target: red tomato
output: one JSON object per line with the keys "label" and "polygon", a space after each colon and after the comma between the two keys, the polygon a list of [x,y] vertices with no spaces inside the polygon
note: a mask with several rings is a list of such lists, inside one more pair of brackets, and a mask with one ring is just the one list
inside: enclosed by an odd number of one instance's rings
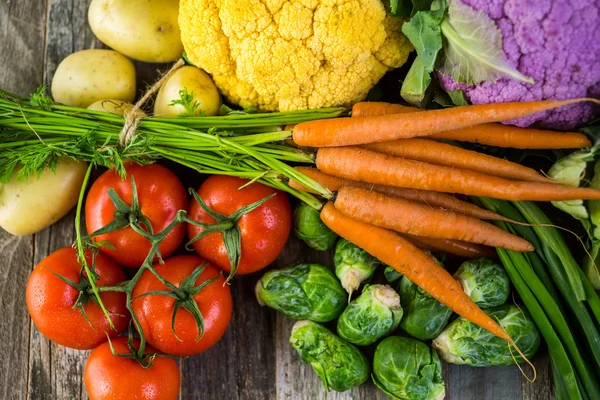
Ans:
{"label": "red tomato", "polygon": [[[61,275],[76,283],[80,283],[80,274],[81,266],[78,261],[75,249],[71,247],[65,247],[54,252],[39,263],[30,274],[26,289],[26,301],[28,310],[35,325],[42,334],[51,340],[63,346],[78,349],[91,349],[106,341],[106,332],[112,337],[116,336],[127,327],[130,317],[129,313],[126,308],[126,294],[121,292],[105,292],[100,294],[103,303],[111,314],[111,318],[116,330],[111,329],[108,321],[100,308],[93,300],[89,299],[84,309],[91,324],[87,321],[79,309],[73,309],[79,295],[79,291],[58,277],[54,273]],[[100,277],[95,283],[99,286],[110,286],[115,285],[126,280],[126,276],[117,264],[102,254],[98,254],[96,258],[95,271]],[[87,262],[91,265],[91,256],[87,256]]]}
{"label": "red tomato", "polygon": [[[241,190],[238,189],[249,181],[237,177],[213,175],[204,182],[197,191],[199,195],[209,208],[220,214],[228,216],[244,206],[251,204],[273,194],[277,194],[256,209],[244,215],[239,219],[238,224],[241,231],[241,259],[237,270],[237,274],[247,274],[260,270],[274,261],[282,251],[290,233],[292,221],[290,205],[285,193],[259,183],[254,183]],[[221,231],[206,235],[192,244],[198,254],[229,273],[231,268]],[[192,198],[188,211],[189,217],[200,222],[215,223],[214,219],[200,207],[196,200]],[[188,224],[188,235],[190,239],[202,232],[203,228]]]}
{"label": "red tomato", "polygon": [[[184,187],[173,173],[159,164],[153,164],[142,166],[130,162],[126,167],[128,176],[124,181],[112,170],[106,171],[94,182],[87,196],[85,213],[88,232],[91,233],[107,225],[113,220],[116,209],[108,195],[108,189],[113,188],[122,200],[130,206],[132,201],[132,190],[131,175],[135,178],[141,213],[150,220],[154,233],[162,231],[175,217],[178,211],[186,208],[188,199]],[[116,248],[102,247],[102,251],[124,266],[139,268],[150,251],[151,246],[149,241],[129,227],[105,234],[96,236],[97,241],[108,241]],[[184,227],[182,223],[173,229],[166,237],[159,247],[162,256],[167,257],[175,251],[181,243],[184,237]]]}
{"label": "red tomato", "polygon": [[[232,310],[232,300],[229,286],[224,284],[225,280],[218,269],[209,264],[205,264],[205,268],[195,283],[194,287],[209,279],[219,277],[216,281],[209,284],[193,297],[204,319],[204,334],[200,340],[196,341],[199,331],[193,316],[186,310],[181,308],[177,311],[175,326],[177,337],[173,333],[171,325],[175,299],[171,297],[162,295],[149,295],[137,298],[142,294],[158,290],[170,290],[149,271],[145,271],[133,290],[133,309],[139,320],[147,341],[163,353],[181,356],[188,356],[197,354],[211,347],[222,337],[230,321]],[[204,262],[200,257],[189,255],[180,255],[168,259],[161,265],[155,265],[156,271],[163,277],[177,287],[199,266]]]}
{"label": "red tomato", "polygon": [[[180,375],[177,364],[174,359],[163,356],[156,356],[150,368],[145,368],[135,360],[113,355],[110,348],[109,343],[103,343],[91,352],[84,369],[84,383],[89,396],[90,400],[174,400],[178,399],[180,380]],[[120,337],[112,340],[112,344],[117,354],[126,354],[131,353],[127,345],[127,337]],[[144,354],[150,354],[158,352],[150,346],[146,346]],[[133,344],[135,348],[139,348],[139,339],[134,339]]]}

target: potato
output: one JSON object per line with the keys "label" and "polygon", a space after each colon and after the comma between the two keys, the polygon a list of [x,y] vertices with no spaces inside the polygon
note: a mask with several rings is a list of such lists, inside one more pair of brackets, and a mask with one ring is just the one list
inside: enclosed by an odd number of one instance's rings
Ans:
{"label": "potato", "polygon": [[102,111],[121,116],[127,111],[131,110],[133,108],[133,104],[121,100],[109,99],[103,99],[105,100],[100,100],[93,103],[86,108],[89,110]]}
{"label": "potato", "polygon": [[28,235],[44,229],[56,222],[70,211],[77,202],[80,191],[88,165],[84,162],[75,161],[67,157],[62,157],[57,164],[55,174],[50,170],[45,170],[38,180],[37,175],[33,175],[24,181],[16,181],[16,170],[10,182],[0,186],[0,226],[8,232],[14,235]]}
{"label": "potato", "polygon": [[183,54],[183,47],[180,37],[180,32],[178,21],[179,0],[92,0],[87,17],[93,33],[106,45],[129,57],[140,61],[157,63],[170,62],[177,60]]}
{"label": "potato", "polygon": [[112,50],[93,49],[80,51],[72,54],[63,60],[59,65],[53,78],[51,90],[55,101],[66,105],[85,108],[97,101],[105,99],[116,99],[130,102],[134,100],[136,92],[136,75],[133,63],[124,56]]}
{"label": "potato", "polygon": [[188,94],[192,95],[193,99],[190,103],[198,102],[198,106],[195,110],[194,115],[199,116],[204,114],[208,116],[213,116],[218,114],[221,103],[221,99],[216,86],[209,75],[199,68],[192,66],[185,66],[180,68],[172,74],[160,89],[155,102],[154,109],[154,114],[158,116],[174,116],[189,115],[187,110],[182,104],[171,105],[172,101],[176,101],[181,100],[181,96],[180,91],[186,89]]}

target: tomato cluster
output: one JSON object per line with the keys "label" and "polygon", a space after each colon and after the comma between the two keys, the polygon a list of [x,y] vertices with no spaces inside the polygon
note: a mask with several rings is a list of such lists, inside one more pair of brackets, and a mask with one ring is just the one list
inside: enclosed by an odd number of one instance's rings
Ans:
{"label": "tomato cluster", "polygon": [[[27,307],[34,323],[41,333],[58,344],[77,349],[94,349],[86,363],[84,381],[91,399],[177,399],[179,387],[179,373],[175,361],[163,355],[190,356],[203,352],[215,344],[226,331],[232,312],[231,292],[221,271],[245,274],[260,270],[275,260],[284,247],[291,229],[291,210],[286,194],[267,186],[230,176],[210,176],[189,200],[182,184],[172,172],[158,164],[144,165],[126,164],[127,177],[123,180],[115,171],[110,170],[101,175],[90,188],[85,204],[88,238],[84,261],[92,268],[93,280],[88,276],[76,249],[70,247],[59,249],[40,262],[31,273],[26,290]],[[174,255],[184,242],[185,230],[197,255],[186,254]],[[128,337],[117,337],[133,321],[142,340],[134,339],[131,328]],[[232,243],[237,246],[236,257],[231,256]],[[119,264],[128,268],[129,281]]]}

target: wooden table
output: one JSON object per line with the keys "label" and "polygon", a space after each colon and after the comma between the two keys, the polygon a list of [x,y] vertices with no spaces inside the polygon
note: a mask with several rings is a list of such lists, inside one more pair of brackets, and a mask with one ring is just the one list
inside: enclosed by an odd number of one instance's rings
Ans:
{"label": "wooden table", "polygon": [[[254,298],[253,287],[259,275],[236,278],[232,285],[234,312],[231,324],[223,339],[214,347],[201,355],[179,361],[182,375],[181,399],[233,400],[238,399],[387,399],[371,382],[346,393],[326,392],[310,367],[303,363],[287,342],[292,321],[258,305]],[[31,268],[56,248],[70,245],[74,239],[74,219],[72,213],[47,230],[31,236],[14,237],[0,230],[0,359],[0,399],[43,399],[76,400],[87,398],[82,378],[83,366],[89,353],[64,348],[53,344],[38,332],[28,316],[25,304],[25,285]],[[83,49],[103,47],[88,28],[87,9],[90,0],[0,0],[0,87],[23,95],[32,92],[42,83],[48,85],[59,62],[73,52]],[[550,399],[554,397],[546,354],[544,350],[534,359],[539,376],[534,384],[528,384],[516,367],[476,368],[444,365],[447,399],[478,400]],[[311,252],[301,243],[292,239],[275,266],[280,267],[296,261],[317,261],[331,266],[330,254]],[[139,89],[154,81],[157,70],[166,66],[137,63]]]}

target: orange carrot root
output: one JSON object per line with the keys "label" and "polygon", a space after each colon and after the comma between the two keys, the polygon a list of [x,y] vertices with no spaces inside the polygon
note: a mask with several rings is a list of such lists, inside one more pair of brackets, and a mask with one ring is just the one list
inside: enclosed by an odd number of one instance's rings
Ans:
{"label": "orange carrot root", "polygon": [[352,117],[364,117],[385,115],[407,113],[414,112],[420,110],[420,109],[413,107],[383,102],[360,102],[355,104],[352,108]]}
{"label": "orange carrot root", "polygon": [[551,183],[553,181],[532,169],[510,161],[474,151],[426,139],[414,138],[364,145],[365,149],[397,157],[426,162],[432,164],[469,170],[509,179],[537,182]]}
{"label": "orange carrot root", "polygon": [[427,138],[443,140],[454,140],[507,148],[526,149],[570,149],[590,147],[592,144],[588,138],[583,134],[575,132],[559,132],[529,128],[521,128],[513,126],[494,123],[489,123],[461,129],[441,132],[430,135]]}
{"label": "orange carrot root", "polygon": [[496,122],[528,116],[540,112],[571,104],[586,101],[600,103],[600,100],[583,98],[579,99],[499,103],[473,105],[426,111],[368,117],[339,118],[305,122],[296,125],[293,131],[293,139],[299,146],[326,147],[356,145],[430,135],[434,133],[465,128],[485,123]]}
{"label": "orange carrot root", "polygon": [[[492,146],[523,149],[555,149],[586,148],[592,145],[589,139],[583,134],[575,132],[557,132],[553,131],[519,127],[494,123],[487,123],[466,128],[436,133],[426,136],[433,139],[454,140],[478,143]],[[377,102],[361,102],[354,105],[352,112],[352,117],[363,117],[426,111],[421,109],[395,104]]]}
{"label": "orange carrot root", "polygon": [[[352,186],[370,190],[392,196],[425,204],[433,208],[438,208],[448,210],[481,219],[503,221],[513,223],[515,222],[492,211],[483,209],[475,205],[458,199],[450,195],[432,191],[415,189],[411,189],[374,184],[346,179],[330,175],[311,167],[295,167],[295,169],[319,183],[327,188],[331,191],[336,191],[343,186]],[[308,191],[304,186],[290,179],[289,184],[294,189]]]}
{"label": "orange carrot root", "polygon": [[527,241],[517,236],[511,234],[497,227],[474,218],[452,212],[432,209],[422,204],[387,196],[382,194],[355,187],[341,187],[338,192],[333,206],[343,213],[359,221],[395,231],[400,233],[423,237],[442,239],[452,239],[522,252],[534,251],[534,247]]}
{"label": "orange carrot root", "polygon": [[416,246],[423,249],[443,252],[452,255],[469,259],[484,257],[491,258],[497,258],[498,256],[494,249],[486,246],[454,240],[444,239],[438,239],[414,236],[410,235],[403,235],[408,240]]}
{"label": "orange carrot root", "polygon": [[341,148],[323,148],[318,150],[316,160],[317,167],[325,173],[343,178],[384,185],[461,194],[473,196],[481,196],[516,201],[528,200],[535,201],[555,201],[579,199],[589,200],[600,199],[600,191],[588,188],[571,187],[558,184],[512,181],[471,171],[434,165],[417,161],[397,158],[355,147],[345,147]]}

